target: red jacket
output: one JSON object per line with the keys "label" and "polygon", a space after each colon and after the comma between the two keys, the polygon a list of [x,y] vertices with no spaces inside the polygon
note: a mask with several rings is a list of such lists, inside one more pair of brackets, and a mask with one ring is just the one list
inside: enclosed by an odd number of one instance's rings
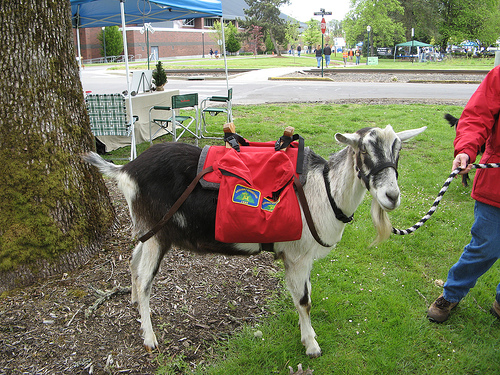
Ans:
{"label": "red jacket", "polygon": [[[480,163],[500,163],[500,130],[499,126],[500,102],[500,65],[489,72],[481,84],[472,96],[465,107],[458,124],[456,137],[454,142],[455,156],[460,153],[465,153],[469,156],[471,164],[475,161],[479,150],[484,143],[486,145],[484,154],[482,155]],[[500,168],[492,169],[478,169],[476,173],[471,196],[476,200],[500,208]]]}

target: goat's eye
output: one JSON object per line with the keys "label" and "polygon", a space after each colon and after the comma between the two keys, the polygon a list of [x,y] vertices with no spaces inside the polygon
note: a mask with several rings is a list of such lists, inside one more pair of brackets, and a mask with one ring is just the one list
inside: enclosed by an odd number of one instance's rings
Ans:
{"label": "goat's eye", "polygon": [[365,145],[360,145],[360,151],[362,154],[366,154],[367,152]]}

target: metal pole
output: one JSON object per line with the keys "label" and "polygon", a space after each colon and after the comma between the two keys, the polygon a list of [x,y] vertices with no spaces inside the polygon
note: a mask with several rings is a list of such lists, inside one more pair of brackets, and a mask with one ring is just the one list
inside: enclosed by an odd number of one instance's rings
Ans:
{"label": "metal pole", "polygon": [[129,75],[128,52],[126,34],[125,20],[124,3],[125,0],[120,0],[121,16],[122,25],[123,41],[125,60],[126,75],[128,95],[129,107],[129,118],[131,126],[131,160],[135,159],[137,155],[136,149],[135,138],[135,132],[133,118],[133,111],[131,91],[131,84]]}
{"label": "metal pole", "polygon": [[227,58],[226,57],[225,38],[224,25],[223,21],[223,17],[221,17],[222,38],[222,45],[221,47],[223,50],[224,61],[226,78],[226,86],[227,90],[229,90],[228,77]]}
{"label": "metal pole", "polygon": [[322,32],[322,44],[321,49],[322,47],[321,51],[322,57],[321,62],[322,60],[321,67],[321,76],[324,77],[324,73],[323,64],[324,60],[323,58],[324,46],[323,48],[324,44],[324,35]]}
{"label": "metal pole", "polygon": [[102,27],[103,36],[103,40],[104,56],[104,62],[107,63],[107,59],[106,46],[106,28],[104,27]]}

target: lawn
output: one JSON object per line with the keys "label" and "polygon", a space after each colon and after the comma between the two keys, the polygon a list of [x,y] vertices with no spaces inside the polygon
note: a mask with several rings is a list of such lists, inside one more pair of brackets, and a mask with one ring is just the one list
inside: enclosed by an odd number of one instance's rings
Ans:
{"label": "lawn", "polygon": [[[488,311],[494,299],[496,286],[500,279],[500,269],[496,266],[480,279],[476,286],[454,311],[450,319],[442,324],[432,324],[426,318],[426,308],[441,292],[440,281],[446,279],[448,269],[459,257],[463,247],[470,239],[474,203],[470,196],[470,188],[463,187],[457,178],[451,185],[434,216],[411,236],[393,236],[386,242],[375,247],[368,247],[375,236],[369,213],[370,199],[369,194],[355,214],[353,223],[347,226],[342,240],[327,258],[316,261],[311,275],[312,287],[312,321],[324,354],[318,359],[308,359],[300,342],[297,314],[288,293],[270,302],[270,317],[256,326],[249,325],[220,345],[195,372],[201,374],[289,374],[289,365],[296,370],[299,364],[314,370],[314,374],[355,374],[500,373],[498,334],[500,324]],[[410,227],[427,212],[450,171],[453,154],[453,132],[443,118],[445,113],[460,115],[462,108],[457,106],[427,105],[289,104],[279,105],[234,106],[234,120],[238,133],[252,140],[259,141],[276,139],[287,125],[294,126],[314,151],[324,157],[342,148],[333,139],[335,132],[351,132],[367,126],[385,127],[389,123],[397,131],[424,126],[429,127],[424,133],[404,144],[399,164],[399,182],[402,196],[400,208],[390,214],[393,225],[401,230]],[[170,360],[160,366],[159,373],[170,373]],[[262,338],[254,338],[256,329],[263,333]]]}
{"label": "lawn", "polygon": [[[402,61],[390,59],[379,59],[379,65],[366,65],[366,58],[362,58],[360,65],[356,66],[353,64],[347,67],[355,67],[359,69],[418,69],[467,69],[490,70],[494,64],[494,58],[447,58],[440,62],[413,63],[408,61]],[[252,56],[228,56],[227,61],[228,69],[260,69],[280,67],[293,67],[316,68],[316,59],[313,54],[299,56],[284,55],[280,57],[272,56],[259,56],[256,58]],[[164,69],[194,69],[198,70],[209,69],[224,69],[224,59],[207,58],[194,58],[162,59]],[[332,56],[331,69],[343,68],[342,55],[338,53]],[[139,62],[131,64],[131,69],[147,70],[147,63],[143,62]],[[124,69],[124,65],[110,65],[110,69]],[[154,63],[150,63],[150,67],[154,70]]]}

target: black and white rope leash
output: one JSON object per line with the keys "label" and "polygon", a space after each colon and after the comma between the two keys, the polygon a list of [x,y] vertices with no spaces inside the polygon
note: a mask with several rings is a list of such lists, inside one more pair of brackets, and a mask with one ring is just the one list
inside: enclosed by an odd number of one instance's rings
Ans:
{"label": "black and white rope leash", "polygon": [[[404,235],[415,232],[419,228],[424,225],[425,222],[430,219],[432,215],[436,210],[443,196],[456,175],[461,171],[461,168],[456,168],[450,175],[446,180],[443,186],[439,192],[437,197],[433,203],[429,211],[423,216],[421,220],[411,227],[405,230],[395,229],[397,228],[392,228],[392,233],[399,235]],[[479,169],[496,168],[500,168],[500,163],[490,163],[488,164],[473,164],[473,168]]]}

